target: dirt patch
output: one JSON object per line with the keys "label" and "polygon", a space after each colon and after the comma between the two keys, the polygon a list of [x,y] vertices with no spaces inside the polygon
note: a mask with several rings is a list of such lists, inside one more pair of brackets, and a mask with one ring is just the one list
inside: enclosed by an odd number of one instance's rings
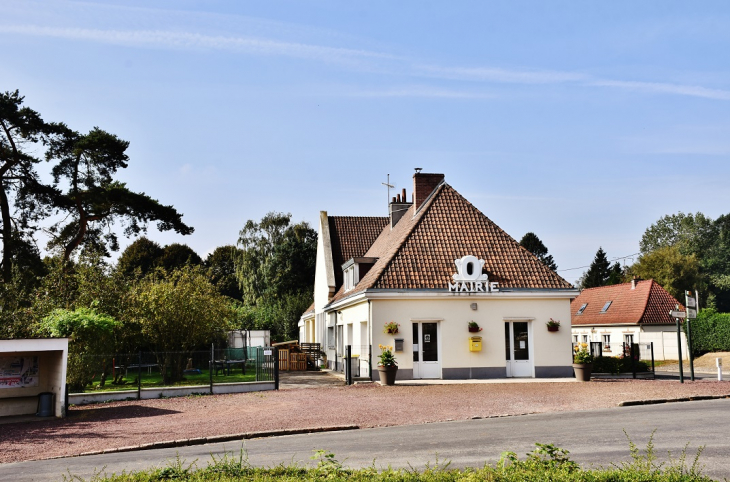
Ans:
{"label": "dirt patch", "polygon": [[68,418],[32,423],[5,424],[0,432],[0,463],[79,454],[84,452],[164,441],[259,431],[349,425],[368,427],[402,425],[530,413],[568,411],[616,407],[619,402],[629,400],[730,394],[730,382],[699,381],[682,384],[676,381],[620,380],[604,380],[587,383],[514,383],[383,387],[377,384],[317,388],[305,390],[298,389],[211,396],[194,396],[169,399],[119,402],[70,408]]}
{"label": "dirt patch", "polygon": [[[695,372],[706,373],[717,373],[716,358],[722,358],[722,371],[724,375],[730,375],[730,352],[716,352],[706,354],[693,360]],[[668,360],[657,367],[657,371],[673,371],[675,372],[679,370],[679,366],[677,361]],[[689,364],[688,360],[683,360],[683,369],[686,374],[689,370]]]}

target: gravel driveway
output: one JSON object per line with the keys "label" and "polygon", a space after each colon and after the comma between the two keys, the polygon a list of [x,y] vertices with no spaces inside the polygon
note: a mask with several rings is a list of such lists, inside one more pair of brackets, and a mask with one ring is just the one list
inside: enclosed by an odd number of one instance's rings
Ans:
{"label": "gravel driveway", "polygon": [[402,425],[541,412],[570,411],[614,407],[621,401],[645,399],[661,399],[705,395],[730,395],[730,382],[698,381],[681,384],[675,381],[625,380],[601,380],[588,383],[514,383],[384,387],[377,384],[346,386],[329,386],[307,389],[283,389],[279,391],[120,402],[72,407],[67,418],[24,423],[11,423],[0,426],[0,463],[75,455],[85,452],[155,442],[258,431],[350,425],[369,427]]}

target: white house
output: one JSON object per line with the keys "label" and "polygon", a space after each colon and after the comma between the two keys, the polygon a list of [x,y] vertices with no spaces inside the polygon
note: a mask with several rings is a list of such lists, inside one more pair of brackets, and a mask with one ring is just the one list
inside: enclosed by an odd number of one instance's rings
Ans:
{"label": "white house", "polygon": [[[645,346],[653,342],[654,360],[677,360],[679,357],[676,321],[668,314],[678,306],[680,310],[684,310],[684,306],[653,280],[633,280],[629,283],[585,289],[571,304],[573,343],[601,342],[603,356],[621,356],[623,344],[636,344],[643,345],[642,353],[645,358],[650,355]],[[680,334],[683,359],[688,359],[685,333],[683,327]]]}
{"label": "white house", "polygon": [[[379,379],[376,368],[379,344],[394,346],[399,367],[397,379],[429,378],[460,379],[517,377],[571,377],[570,301],[579,294],[570,284],[548,268],[444,181],[444,175],[417,172],[414,176],[412,200],[407,202],[405,190],[391,201],[389,217],[338,217],[322,212],[320,218],[314,296],[314,303],[301,318],[300,341],[321,344],[327,354],[329,367],[340,369],[345,346],[352,345],[354,355],[359,356],[359,374]],[[550,318],[563,321],[563,329],[549,333],[545,324]],[[398,334],[384,333],[384,325],[390,322],[398,323]],[[469,332],[467,324],[473,321],[482,329],[476,333]]]}

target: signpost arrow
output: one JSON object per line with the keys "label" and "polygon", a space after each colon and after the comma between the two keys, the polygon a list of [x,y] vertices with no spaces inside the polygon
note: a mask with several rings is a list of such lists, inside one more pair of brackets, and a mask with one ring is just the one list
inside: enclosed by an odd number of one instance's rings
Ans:
{"label": "signpost arrow", "polygon": [[670,316],[674,317],[675,318],[685,318],[686,316],[686,312],[682,311],[670,311]]}

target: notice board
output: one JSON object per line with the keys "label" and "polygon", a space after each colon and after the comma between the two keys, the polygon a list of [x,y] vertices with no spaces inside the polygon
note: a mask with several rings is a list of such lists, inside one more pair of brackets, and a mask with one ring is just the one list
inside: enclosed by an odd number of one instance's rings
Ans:
{"label": "notice board", "polygon": [[39,385],[39,375],[38,356],[0,356],[0,389],[9,388],[34,387]]}

